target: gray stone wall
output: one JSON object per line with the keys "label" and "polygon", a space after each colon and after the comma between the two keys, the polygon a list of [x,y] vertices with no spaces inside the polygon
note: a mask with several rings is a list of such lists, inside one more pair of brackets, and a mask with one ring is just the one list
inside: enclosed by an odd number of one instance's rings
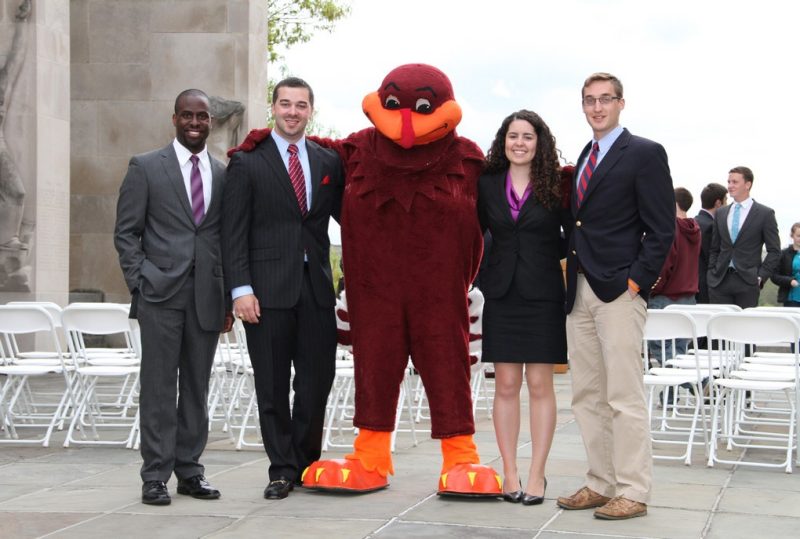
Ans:
{"label": "gray stone wall", "polygon": [[17,245],[25,246],[18,255],[19,270],[0,292],[0,302],[16,299],[35,299],[66,303],[67,271],[69,256],[69,176],[70,146],[69,125],[70,119],[69,86],[70,61],[69,0],[33,0],[29,18],[23,22],[16,20],[21,6],[29,3],[22,0],[0,0],[0,65],[7,65],[14,34],[25,25],[23,62],[18,75],[11,83],[10,92],[4,105],[7,109],[6,121],[2,125],[9,156],[24,186],[24,207]]}
{"label": "gray stone wall", "polygon": [[[199,88],[211,95],[241,102],[245,107],[240,133],[263,125],[267,109],[266,0],[72,0],[70,4],[71,52],[71,187],[69,289],[96,289],[104,292],[106,301],[128,302],[129,298],[113,246],[113,230],[118,189],[132,155],[164,146],[175,136],[171,118],[175,96],[185,88]],[[230,139],[230,133],[212,131],[209,146],[213,154],[220,158]]]}

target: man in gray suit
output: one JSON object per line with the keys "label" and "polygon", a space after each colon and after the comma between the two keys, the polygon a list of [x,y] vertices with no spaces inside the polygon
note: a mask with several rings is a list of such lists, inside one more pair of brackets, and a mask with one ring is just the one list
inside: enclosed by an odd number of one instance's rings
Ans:
{"label": "man in gray suit", "polygon": [[220,213],[225,165],[208,154],[205,144],[211,127],[208,96],[200,90],[190,89],[178,94],[172,119],[177,132],[174,141],[161,149],[132,157],[120,190],[115,231],[115,243],[126,282],[132,296],[131,317],[139,320],[142,346],[140,408],[142,469],[142,503],[165,506],[171,502],[166,483],[174,471],[178,481],[177,492],[202,499],[217,499],[221,494],[204,479],[204,467],[198,462],[208,440],[207,395],[209,378],[219,334],[226,322],[223,278],[220,249]]}
{"label": "man in gray suit", "polygon": [[[741,166],[729,170],[728,192],[733,200],[732,204],[719,208],[714,219],[707,278],[710,303],[725,304],[735,304],[744,309],[757,306],[761,287],[776,269],[780,254],[780,241],[774,210],[751,199],[750,194],[754,178],[753,172],[747,167]],[[766,255],[762,262],[762,250],[766,246]]]}

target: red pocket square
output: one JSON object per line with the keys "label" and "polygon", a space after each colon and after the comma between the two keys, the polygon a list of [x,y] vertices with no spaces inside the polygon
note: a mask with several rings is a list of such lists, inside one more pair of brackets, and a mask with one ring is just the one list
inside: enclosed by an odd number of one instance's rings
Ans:
{"label": "red pocket square", "polygon": [[326,176],[324,176],[321,182],[321,185],[328,185],[330,182],[330,178],[327,174]]}

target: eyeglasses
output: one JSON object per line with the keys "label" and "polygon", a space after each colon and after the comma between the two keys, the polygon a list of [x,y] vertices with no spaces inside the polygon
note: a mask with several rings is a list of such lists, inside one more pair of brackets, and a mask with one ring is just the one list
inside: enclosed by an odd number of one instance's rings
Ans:
{"label": "eyeglasses", "polygon": [[611,104],[615,100],[620,100],[621,98],[617,96],[603,95],[597,98],[593,96],[584,96],[581,103],[585,106],[590,107],[594,106],[598,102],[604,106]]}
{"label": "eyeglasses", "polygon": [[201,112],[195,113],[188,111],[182,111],[177,115],[184,121],[191,121],[196,118],[200,122],[205,123],[210,121],[211,117],[207,112]]}

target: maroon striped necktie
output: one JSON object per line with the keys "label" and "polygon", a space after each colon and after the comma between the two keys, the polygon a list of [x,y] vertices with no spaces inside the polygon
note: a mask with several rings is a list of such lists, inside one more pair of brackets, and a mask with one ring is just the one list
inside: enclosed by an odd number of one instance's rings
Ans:
{"label": "maroon striped necktie", "polygon": [[580,206],[582,202],[588,187],[588,183],[596,167],[599,150],[599,146],[596,141],[593,145],[586,164],[580,177],[577,188],[577,205]]}
{"label": "maroon striped necktie", "polygon": [[190,177],[191,198],[193,214],[193,218],[196,225],[199,225],[203,219],[205,211],[204,202],[203,184],[201,175],[198,164],[199,160],[198,155],[192,155],[190,159],[192,166]]}
{"label": "maroon striped necktie", "polygon": [[306,186],[303,171],[297,154],[299,150],[295,144],[289,144],[288,149],[290,155],[289,160],[289,174],[298,202],[302,215],[304,216],[308,213],[307,203]]}

